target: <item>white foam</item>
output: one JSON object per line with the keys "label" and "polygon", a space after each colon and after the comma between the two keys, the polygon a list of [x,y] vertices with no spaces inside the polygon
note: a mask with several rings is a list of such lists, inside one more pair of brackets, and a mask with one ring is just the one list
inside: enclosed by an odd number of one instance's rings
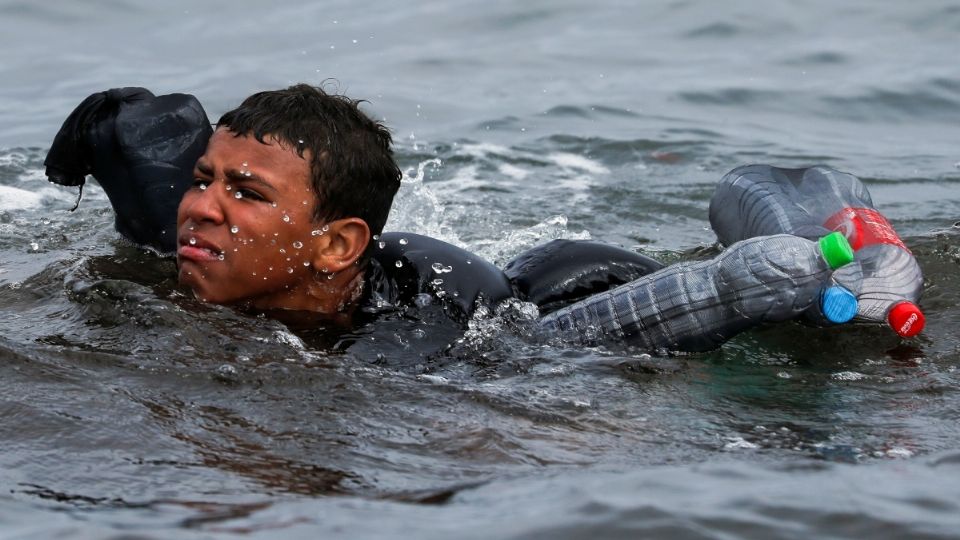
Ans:
{"label": "white foam", "polygon": [[[434,237],[452,244],[463,247],[462,243],[453,231],[446,224],[445,208],[436,194],[422,182],[423,167],[435,161],[438,165],[440,160],[429,160],[422,163],[416,175],[410,175],[411,180],[403,183],[394,200],[393,207],[384,230],[389,231],[403,230]],[[458,169],[453,179],[469,183],[483,184],[477,178],[476,166],[468,166],[466,171]],[[435,189],[450,181],[431,183]],[[464,187],[456,184],[457,189]]]}
{"label": "white foam", "polygon": [[508,163],[501,163],[498,168],[500,173],[514,180],[524,180],[531,172],[527,170]]}
{"label": "white foam", "polygon": [[43,195],[41,192],[34,192],[16,188],[9,186],[0,185],[0,210],[20,210],[38,207],[42,203]]}
{"label": "white foam", "polygon": [[834,380],[847,381],[857,381],[862,380],[867,378],[867,375],[858,372],[850,371],[844,371],[842,372],[838,372],[831,375]]}
{"label": "white foam", "polygon": [[285,331],[275,331],[274,336],[277,342],[284,344],[299,350],[304,350],[305,346],[301,339],[292,333]]}
{"label": "white foam", "polygon": [[472,188],[481,188],[490,184],[489,180],[485,180],[480,177],[478,165],[467,165],[456,170],[451,177],[436,182],[432,185],[440,191],[446,193],[450,193],[452,187],[453,193]]}
{"label": "white foam", "polygon": [[565,153],[560,153],[553,153],[548,155],[547,159],[561,168],[579,170],[593,174],[608,174],[610,170],[598,162],[577,154]]}
{"label": "white foam", "polygon": [[477,157],[484,157],[488,155],[507,155],[511,154],[510,149],[504,146],[491,143],[482,142],[484,143],[467,143],[460,146],[462,152],[470,156]]}
{"label": "white foam", "polygon": [[[562,178],[555,181],[555,187],[563,191],[586,192],[595,185],[595,184],[589,176],[579,175],[574,177]],[[582,193],[576,194],[581,196],[582,199]]]}
{"label": "white foam", "polygon": [[450,380],[445,377],[436,375],[428,374],[420,374],[415,377],[419,380],[425,381],[434,384],[441,385],[448,384]]}
{"label": "white foam", "polygon": [[741,437],[729,437],[728,442],[724,445],[723,449],[727,451],[740,450],[747,450],[756,449],[759,447],[757,444],[747,441]]}
{"label": "white foam", "polygon": [[0,155],[0,166],[7,167],[24,167],[27,161],[27,157],[23,154],[18,152],[12,152],[10,153]]}
{"label": "white foam", "polygon": [[885,452],[888,457],[895,458],[906,459],[914,456],[914,452],[912,450],[902,447],[892,447]]}
{"label": "white foam", "polygon": [[438,168],[442,166],[442,160],[436,158],[423,161],[419,163],[415,172],[411,169],[404,173],[401,180],[402,184],[408,184],[421,183],[423,182],[427,166],[432,166]]}

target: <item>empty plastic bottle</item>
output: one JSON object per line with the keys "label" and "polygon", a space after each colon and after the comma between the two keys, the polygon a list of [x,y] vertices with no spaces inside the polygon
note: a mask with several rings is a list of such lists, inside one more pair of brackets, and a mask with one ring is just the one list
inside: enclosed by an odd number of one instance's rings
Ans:
{"label": "empty plastic bottle", "polygon": [[843,232],[855,251],[855,262],[833,273],[834,280],[854,293],[858,301],[857,320],[889,324],[900,336],[909,337],[921,332],[925,322],[923,314],[916,304],[922,292],[923,279],[919,265],[886,218],[875,209],[869,192],[857,177],[825,166],[797,169],[785,169],[764,165],[750,165],[735,168],[720,181],[710,203],[710,222],[720,241],[727,244],[755,236],[786,233],[813,239],[834,230]]}
{"label": "empty plastic bottle", "polygon": [[606,292],[595,295],[539,319],[540,327],[564,340],[587,344],[613,340],[651,350],[703,351],[715,348],[738,333],[764,322],[791,320],[810,308],[818,309],[828,320],[841,323],[849,320],[856,314],[856,300],[850,292],[830,283],[831,270],[853,261],[853,252],[843,235],[833,232],[816,242],[790,235],[756,237],[736,243],[713,259],[675,264]]}

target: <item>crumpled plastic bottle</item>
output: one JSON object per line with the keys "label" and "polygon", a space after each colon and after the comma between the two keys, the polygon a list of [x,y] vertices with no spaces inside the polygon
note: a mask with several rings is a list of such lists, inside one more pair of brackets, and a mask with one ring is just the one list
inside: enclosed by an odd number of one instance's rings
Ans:
{"label": "crumpled plastic bottle", "polygon": [[831,276],[834,270],[853,261],[853,252],[843,235],[834,232],[815,242],[792,235],[754,237],[734,244],[713,259],[675,264],[603,293],[597,294],[540,318],[539,326],[551,336],[557,336],[562,340],[588,345],[613,341],[654,351],[705,351],[715,348],[738,333],[765,322],[776,322],[794,319],[806,310],[815,309],[826,319],[836,323],[849,321],[857,313],[856,301],[852,293],[832,283]]}
{"label": "crumpled plastic bottle", "polygon": [[722,178],[710,202],[710,222],[720,241],[727,244],[755,236],[786,233],[808,238],[816,238],[830,231],[842,231],[855,251],[855,262],[834,272],[833,279],[854,293],[858,301],[857,321],[886,323],[903,338],[919,334],[925,323],[924,315],[916,304],[922,292],[923,278],[919,265],[886,218],[875,208],[868,190],[857,177],[825,166],[817,166],[801,169],[786,169],[757,164],[737,167]]}

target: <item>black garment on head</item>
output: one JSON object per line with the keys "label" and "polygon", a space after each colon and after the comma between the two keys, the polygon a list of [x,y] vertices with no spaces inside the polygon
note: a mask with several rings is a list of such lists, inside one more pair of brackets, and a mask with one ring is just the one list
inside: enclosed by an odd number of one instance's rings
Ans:
{"label": "black garment on head", "polygon": [[201,105],[191,94],[173,94],[156,97],[147,89],[131,87],[107,90],[89,96],[70,114],[56,136],[45,161],[47,178],[57,184],[82,187],[86,174],[92,174],[107,193],[116,215],[116,229],[130,241],[168,253],[176,250],[176,213],[182,196],[192,183],[192,171],[196,161],[204,152],[213,130]]}

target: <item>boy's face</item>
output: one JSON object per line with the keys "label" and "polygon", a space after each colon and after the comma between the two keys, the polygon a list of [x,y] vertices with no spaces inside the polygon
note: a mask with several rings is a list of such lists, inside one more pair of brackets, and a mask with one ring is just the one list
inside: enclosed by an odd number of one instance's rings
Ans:
{"label": "boy's face", "polygon": [[252,307],[265,309],[286,307],[289,298],[306,292],[318,269],[313,268],[316,238],[322,234],[322,225],[314,221],[313,216],[318,200],[311,186],[310,163],[293,149],[268,136],[263,144],[251,136],[237,136],[226,128],[218,128],[211,138],[205,153],[198,161],[194,171],[195,183],[183,197],[178,210],[178,251],[179,281],[192,289],[200,300],[220,304],[248,303]]}

